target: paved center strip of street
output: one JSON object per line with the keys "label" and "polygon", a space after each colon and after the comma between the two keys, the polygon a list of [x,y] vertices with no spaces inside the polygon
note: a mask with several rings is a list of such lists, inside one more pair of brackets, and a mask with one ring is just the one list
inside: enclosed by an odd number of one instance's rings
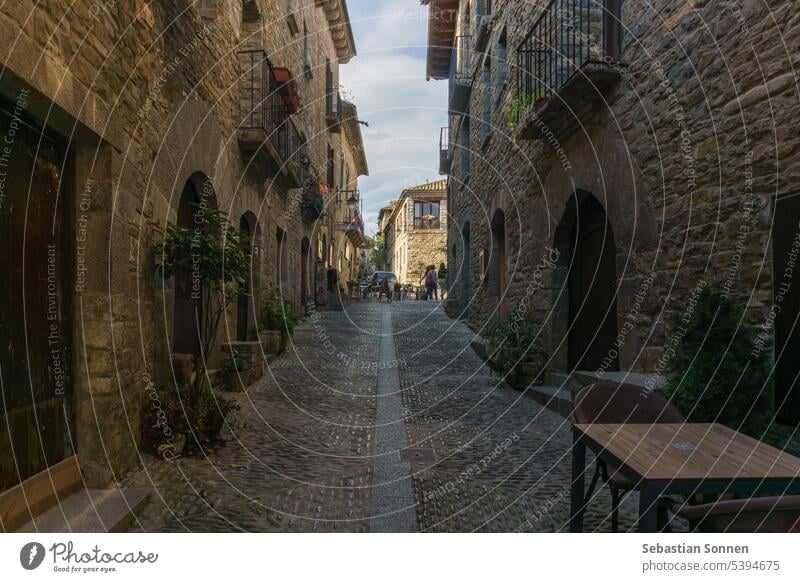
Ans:
{"label": "paved center strip of street", "polygon": [[407,442],[404,419],[404,412],[400,390],[400,381],[393,333],[391,305],[381,305],[382,310],[377,387],[376,440],[375,457],[373,471],[371,532],[409,532],[418,531],[413,486],[410,471],[410,464],[401,459],[400,452],[407,448]]}

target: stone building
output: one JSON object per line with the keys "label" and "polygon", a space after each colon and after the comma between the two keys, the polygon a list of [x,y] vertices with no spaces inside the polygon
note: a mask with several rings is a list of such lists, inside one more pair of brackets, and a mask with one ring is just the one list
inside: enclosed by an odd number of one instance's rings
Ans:
{"label": "stone building", "polygon": [[[4,387],[17,386],[0,412],[0,450],[17,453],[0,455],[0,495],[56,466],[65,491],[82,481],[89,486],[105,486],[137,465],[141,412],[159,386],[174,384],[173,358],[196,351],[196,303],[182,283],[158,278],[153,245],[165,223],[191,225],[205,204],[225,210],[231,223],[252,235],[253,274],[248,295],[233,306],[218,343],[253,339],[265,291],[277,285],[296,311],[311,300],[315,279],[335,262],[337,212],[327,212],[340,184],[350,191],[367,166],[358,136],[343,130],[356,121],[356,108],[342,104],[337,88],[339,67],[357,54],[344,0],[210,0],[179,2],[77,0],[73,2],[17,2],[0,10],[0,33],[6,40],[0,49],[0,132],[4,141],[0,156],[0,235],[4,244],[2,289],[0,370]],[[19,520],[1,506],[4,529]],[[221,350],[206,355],[213,367]]]}
{"label": "stone building", "polygon": [[522,316],[541,324],[551,372],[586,370],[602,373],[615,370],[660,373],[664,368],[667,323],[702,283],[720,282],[734,297],[749,303],[748,318],[775,330],[776,398],[782,419],[795,423],[800,418],[800,390],[792,386],[798,370],[797,357],[778,357],[799,344],[793,326],[798,314],[800,285],[779,293],[787,276],[800,213],[797,196],[800,141],[794,130],[800,109],[793,71],[800,30],[793,3],[713,0],[692,3],[627,1],[530,2],[525,0],[430,0],[428,78],[448,80],[450,125],[441,132],[441,172],[449,174],[449,271],[455,278],[449,306],[483,333],[496,321]]}
{"label": "stone building", "polygon": [[440,180],[410,187],[404,190],[399,198],[381,211],[379,218],[379,228],[385,238],[387,263],[386,270],[393,271],[401,284],[410,284],[419,285],[428,265],[439,265],[446,262],[447,224],[447,180]]}
{"label": "stone building", "polygon": [[361,259],[362,251],[368,244],[364,231],[362,201],[357,183],[358,177],[368,175],[368,168],[357,108],[352,102],[342,101],[343,119],[342,126],[341,153],[339,161],[339,171],[340,181],[336,189],[336,203],[335,214],[332,218],[334,226],[334,241],[336,252],[334,266],[338,271],[343,282],[357,280],[361,269]]}

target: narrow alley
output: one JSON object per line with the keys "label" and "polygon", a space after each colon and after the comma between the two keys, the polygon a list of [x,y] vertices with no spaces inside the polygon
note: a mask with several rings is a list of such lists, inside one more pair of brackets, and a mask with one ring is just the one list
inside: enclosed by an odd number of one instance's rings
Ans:
{"label": "narrow alley", "polygon": [[[500,381],[470,346],[476,336],[460,320],[451,320],[435,302],[397,302],[391,303],[355,302],[346,312],[316,312],[299,327],[287,352],[272,364],[268,373],[236,398],[240,408],[240,424],[224,434],[223,443],[204,456],[177,459],[168,463],[144,456],[144,468],[126,482],[131,486],[152,486],[150,502],[136,513],[136,529],[147,531],[359,531],[558,531],[566,528],[569,515],[570,434],[568,421]],[[608,499],[599,499],[587,508],[587,530],[608,531]],[[623,505],[622,527],[633,527],[636,507],[632,501]],[[597,497],[608,497],[605,488]]]}

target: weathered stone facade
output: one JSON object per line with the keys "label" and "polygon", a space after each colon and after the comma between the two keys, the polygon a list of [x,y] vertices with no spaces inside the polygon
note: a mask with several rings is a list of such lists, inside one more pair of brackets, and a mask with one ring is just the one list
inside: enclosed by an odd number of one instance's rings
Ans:
{"label": "weathered stone facade", "polygon": [[361,209],[361,198],[357,183],[358,177],[368,175],[368,168],[356,105],[343,101],[343,121],[339,168],[340,182],[337,186],[336,206],[333,212],[332,220],[334,225],[336,257],[334,264],[339,273],[343,283],[357,280],[362,269],[361,262],[362,249],[368,244],[364,235],[364,227]]}
{"label": "weathered stone facade", "polygon": [[[450,296],[451,307],[483,333],[493,321],[521,314],[542,324],[551,370],[563,371],[571,366],[568,337],[571,332],[569,273],[571,241],[576,229],[576,206],[588,200],[599,203],[606,220],[605,241],[613,245],[613,281],[616,315],[603,369],[662,372],[667,321],[684,305],[700,281],[723,283],[733,295],[749,303],[752,320],[767,323],[774,297],[770,234],[775,197],[798,188],[800,141],[793,131],[800,109],[794,71],[800,34],[800,22],[792,2],[706,1],[688,3],[627,1],[621,4],[621,52],[606,60],[615,78],[606,86],[588,83],[578,92],[568,84],[548,102],[564,101],[566,110],[540,128],[531,116],[549,104],[540,94],[531,95],[516,117],[508,112],[519,95],[517,82],[523,42],[548,3],[523,0],[494,1],[492,15],[479,16],[483,3],[460,1],[456,17],[447,25],[449,3],[432,1],[432,30],[447,32],[456,48],[445,64],[435,58],[450,50],[439,35],[429,55],[429,76],[450,79],[452,92],[458,80],[467,86],[466,114],[452,114],[449,150],[450,177],[449,272],[461,275]],[[470,63],[463,73],[456,37],[468,34],[485,42],[468,50]],[[540,139],[529,139],[531,126],[539,131]],[[492,231],[505,233],[502,241],[493,240]],[[496,268],[490,263],[500,255],[503,264]],[[491,291],[500,277],[501,293]]]}
{"label": "weathered stone facade", "polygon": [[[438,268],[441,264],[446,262],[447,224],[447,184],[446,179],[411,187],[403,191],[399,199],[394,201],[389,212],[383,213],[379,222],[379,228],[385,237],[387,263],[386,270],[394,272],[401,284],[420,285],[427,266],[434,265]],[[430,205],[434,203],[436,216],[429,219],[422,218]]]}
{"label": "weathered stone facade", "polygon": [[[325,97],[338,82],[338,67],[356,54],[344,0],[214,0],[171,2],[77,0],[70,3],[20,1],[0,11],[0,34],[6,39],[0,52],[0,93],[12,104],[24,95],[24,119],[55,134],[66,143],[73,170],[68,174],[73,195],[64,202],[63,217],[73,216],[75,254],[73,282],[57,292],[73,299],[69,362],[74,394],[67,408],[74,411],[75,449],[87,485],[103,485],[135,466],[140,435],[140,413],[154,387],[174,383],[169,338],[173,336],[173,284],[158,280],[151,246],[158,237],[156,228],[175,221],[182,190],[188,182],[210,193],[216,206],[226,211],[235,225],[245,216],[254,217],[254,313],[268,288],[280,284],[295,310],[310,296],[318,261],[323,271],[335,258],[325,245],[334,241],[335,211],[316,218],[304,211],[299,189],[287,187],[279,178],[291,164],[289,159],[279,172],[266,173],[240,149],[240,123],[249,112],[242,110],[243,71],[241,50],[263,50],[273,65],[290,69],[302,108],[290,118],[306,139],[305,152],[323,180],[330,153],[351,149],[331,122]],[[236,340],[234,313],[221,331],[220,343]],[[352,151],[349,155],[349,185],[355,184],[358,174]],[[333,169],[334,183],[341,183],[337,166]],[[303,250],[313,255],[303,262]]]}

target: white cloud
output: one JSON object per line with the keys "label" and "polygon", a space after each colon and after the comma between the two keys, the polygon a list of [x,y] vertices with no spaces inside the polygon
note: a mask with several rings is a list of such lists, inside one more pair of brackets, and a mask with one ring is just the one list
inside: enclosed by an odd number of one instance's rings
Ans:
{"label": "white cloud", "polygon": [[370,124],[363,131],[371,176],[360,179],[360,186],[365,207],[365,220],[368,231],[375,232],[378,210],[410,185],[438,179],[438,144],[439,128],[447,123],[447,82],[425,81],[426,70],[427,8],[421,8],[417,0],[394,1],[352,0],[348,3],[359,55],[341,69],[340,77],[344,88],[358,106],[360,118]]}

